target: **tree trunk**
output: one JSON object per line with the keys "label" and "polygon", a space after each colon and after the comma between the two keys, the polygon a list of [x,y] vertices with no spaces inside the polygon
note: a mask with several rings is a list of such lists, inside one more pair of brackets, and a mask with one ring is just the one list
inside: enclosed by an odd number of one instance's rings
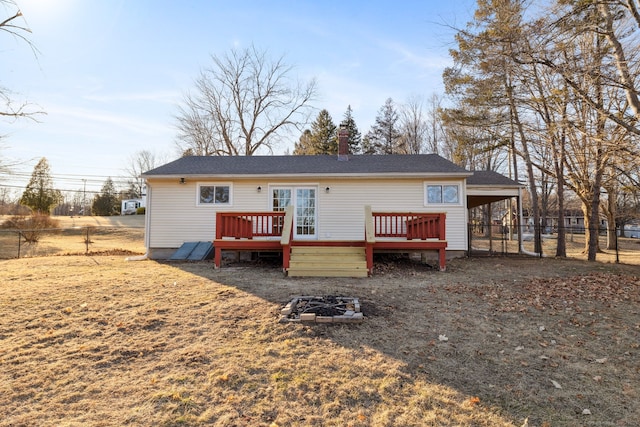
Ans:
{"label": "tree trunk", "polygon": [[537,189],[532,162],[529,151],[527,134],[525,132],[516,107],[512,87],[509,81],[505,81],[510,107],[510,113],[512,125],[514,125],[520,138],[522,148],[522,152],[526,167],[528,176],[528,181],[531,198],[531,204],[534,221],[534,251],[538,254],[542,254],[542,246],[540,224],[540,216]]}
{"label": "tree trunk", "polygon": [[[558,150],[554,150],[554,164],[558,188],[557,187],[558,209],[558,230],[556,250],[556,257],[566,257],[566,233],[565,222],[564,195],[565,183],[564,174],[564,170],[566,151],[566,131],[565,131],[567,112],[567,103],[565,98],[565,101],[562,116],[563,130],[559,140],[559,154]],[[567,93],[565,90],[565,97]]]}
{"label": "tree trunk", "polygon": [[621,83],[621,87],[624,89],[629,107],[637,119],[640,118],[640,102],[636,88],[629,67],[629,62],[625,55],[624,49],[620,41],[614,31],[614,17],[611,13],[609,6],[605,1],[598,4],[598,9],[603,19],[605,26],[604,34],[613,52],[616,67]]}
{"label": "tree trunk", "polygon": [[560,178],[558,181],[557,195],[558,201],[558,215],[557,234],[556,257],[566,257],[566,237],[564,203],[564,182],[556,163],[556,172]]}
{"label": "tree trunk", "polygon": [[590,204],[582,207],[585,214],[585,237],[587,253],[587,261],[596,261],[596,255],[599,251],[599,243],[598,239],[599,233],[599,192],[594,192],[593,197]]}
{"label": "tree trunk", "polygon": [[611,250],[615,250],[617,241],[616,234],[616,215],[617,217],[616,207],[615,196],[610,190],[607,202],[607,249]]}

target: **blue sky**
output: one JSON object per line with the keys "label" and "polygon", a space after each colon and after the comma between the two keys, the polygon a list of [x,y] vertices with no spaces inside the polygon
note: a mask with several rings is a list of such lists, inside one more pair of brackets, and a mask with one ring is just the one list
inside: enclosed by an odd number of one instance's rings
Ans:
{"label": "blue sky", "polygon": [[[185,92],[191,89],[200,69],[211,64],[211,56],[252,45],[276,58],[282,55],[301,80],[317,79],[319,97],[313,104],[317,109],[327,108],[336,123],[340,122],[348,105],[352,107],[356,123],[363,134],[368,131],[384,101],[390,97],[398,104],[413,96],[429,97],[435,93],[442,93],[441,71],[452,62],[447,54],[455,35],[449,26],[464,27],[475,9],[475,0],[433,1],[276,1],[58,0],[16,0],[32,32],[31,40],[39,52],[36,57],[25,44],[4,35],[0,36],[0,53],[5,66],[0,78],[0,86],[12,89],[16,100],[26,99],[47,112],[38,121],[0,122],[0,134],[6,135],[0,156],[22,163],[13,169],[22,177],[12,179],[12,185],[24,185],[40,157],[48,158],[57,187],[63,190],[81,189],[85,179],[89,188],[98,190],[108,175],[118,180],[132,155],[141,150],[149,150],[170,160],[177,156],[175,141],[175,114]],[[276,154],[291,148],[299,136],[295,135],[290,142],[276,147]],[[7,176],[0,176],[0,185],[7,185]]]}

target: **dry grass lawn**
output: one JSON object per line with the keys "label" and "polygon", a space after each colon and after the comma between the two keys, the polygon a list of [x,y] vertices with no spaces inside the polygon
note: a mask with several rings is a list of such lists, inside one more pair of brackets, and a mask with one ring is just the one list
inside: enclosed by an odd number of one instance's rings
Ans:
{"label": "dry grass lawn", "polygon": [[[113,216],[109,217],[89,216],[72,217],[64,216],[55,216],[51,218],[57,223],[57,229],[43,231],[39,233],[38,243],[29,243],[22,241],[21,245],[18,244],[18,235],[16,231],[0,229],[0,259],[5,259],[31,257],[93,253],[94,254],[107,254],[114,251],[122,253],[124,249],[128,254],[144,254],[144,216],[134,215],[130,216]],[[0,215],[0,224],[9,217]]]}
{"label": "dry grass lawn", "polygon": [[[122,256],[69,256],[0,260],[0,426],[420,426],[520,426],[527,422],[529,426],[637,426],[640,418],[640,287],[637,267],[570,260],[506,258],[465,259],[451,262],[445,274],[408,261],[379,262],[375,276],[365,279],[286,279],[275,265],[230,265],[215,271],[210,262],[192,263],[126,262]],[[293,295],[308,295],[341,295],[359,297],[366,320],[360,324],[279,324],[279,310]]]}

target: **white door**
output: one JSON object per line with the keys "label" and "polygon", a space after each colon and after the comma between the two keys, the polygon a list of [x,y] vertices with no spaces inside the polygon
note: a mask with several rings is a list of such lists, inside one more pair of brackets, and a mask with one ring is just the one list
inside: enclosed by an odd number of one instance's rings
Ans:
{"label": "white door", "polygon": [[272,209],[275,211],[283,211],[286,207],[290,205],[294,207],[293,230],[293,236],[297,239],[317,239],[317,218],[316,199],[317,189],[314,187],[274,187],[272,190]]}

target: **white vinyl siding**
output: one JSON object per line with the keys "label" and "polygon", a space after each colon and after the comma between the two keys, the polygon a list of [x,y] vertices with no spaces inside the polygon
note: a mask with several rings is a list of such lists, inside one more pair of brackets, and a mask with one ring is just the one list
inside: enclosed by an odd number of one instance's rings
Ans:
{"label": "white vinyl siding", "polygon": [[[449,206],[440,205],[433,207],[424,205],[425,198],[424,193],[425,181],[420,179],[376,180],[359,180],[323,181],[318,186],[323,190],[319,192],[318,211],[318,239],[323,240],[364,240],[364,205],[371,205],[373,212],[410,212],[414,213],[427,212],[435,213],[446,212],[446,237],[449,250],[467,250],[466,231],[466,210],[462,204]],[[451,182],[451,184],[459,184],[462,190],[462,180]],[[327,186],[331,188],[327,194],[323,189]],[[466,197],[461,190],[459,197]]]}
{"label": "white vinyl siding", "polygon": [[[152,206],[147,208],[149,216],[149,248],[176,248],[189,241],[212,241],[215,237],[215,219],[217,211],[268,211],[268,192],[263,189],[267,187],[264,181],[252,183],[233,184],[230,189],[232,204],[198,205],[197,190],[197,182],[193,181],[182,184],[171,181],[151,181],[152,193]],[[258,192],[257,187],[262,185],[262,191]],[[202,183],[212,182],[203,180]]]}
{"label": "white vinyl siding", "polygon": [[[271,181],[267,179],[234,181],[231,186],[233,205],[197,206],[195,197],[197,184],[195,180],[182,185],[172,181],[151,181],[153,206],[147,208],[149,215],[149,247],[154,248],[175,248],[188,241],[209,241],[215,238],[215,212],[220,211],[246,212],[271,211],[270,190],[276,187],[316,187],[317,240],[351,240],[360,241],[364,239],[364,205],[371,205],[373,212],[446,212],[446,237],[449,250],[467,250],[466,214],[465,203],[454,205],[425,206],[425,186],[430,183],[438,185],[459,185],[459,198],[466,200],[463,179],[451,181],[415,179],[351,179],[277,180]],[[215,182],[215,179],[204,180],[200,183]]]}

